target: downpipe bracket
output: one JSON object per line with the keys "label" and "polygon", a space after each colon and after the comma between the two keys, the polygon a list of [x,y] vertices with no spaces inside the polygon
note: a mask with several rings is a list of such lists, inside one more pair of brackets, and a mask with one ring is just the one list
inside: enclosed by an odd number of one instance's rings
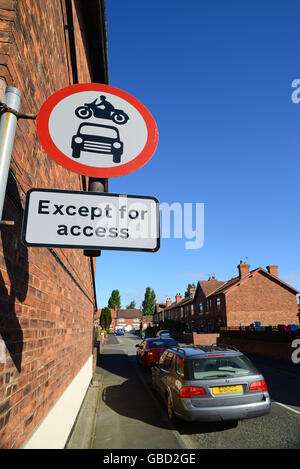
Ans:
{"label": "downpipe bracket", "polygon": [[0,227],[3,226],[13,226],[15,225],[15,221],[9,220],[0,220]]}
{"label": "downpipe bracket", "polygon": [[15,110],[7,106],[5,103],[1,102],[0,103],[0,115],[5,112],[9,112],[13,114],[17,117],[18,120],[19,118],[26,119],[31,119],[35,120],[37,117],[37,115],[33,114],[26,114],[18,112]]}

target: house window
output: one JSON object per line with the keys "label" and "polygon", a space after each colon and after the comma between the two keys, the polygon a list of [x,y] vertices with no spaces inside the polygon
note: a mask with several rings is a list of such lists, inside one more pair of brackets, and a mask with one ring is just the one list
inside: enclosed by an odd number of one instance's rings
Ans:
{"label": "house window", "polygon": [[207,309],[206,309],[208,313],[210,311],[210,307],[209,300],[207,300],[207,305],[206,303]]}
{"label": "house window", "polygon": [[203,314],[203,303],[201,302],[200,301],[199,306],[200,314]]}
{"label": "house window", "polygon": [[220,311],[221,307],[221,298],[219,297],[217,297],[216,302],[217,311]]}
{"label": "house window", "polygon": [[181,318],[183,318],[183,307],[181,307]]}
{"label": "house window", "polygon": [[194,306],[192,303],[191,308],[191,312],[193,316],[194,313]]}

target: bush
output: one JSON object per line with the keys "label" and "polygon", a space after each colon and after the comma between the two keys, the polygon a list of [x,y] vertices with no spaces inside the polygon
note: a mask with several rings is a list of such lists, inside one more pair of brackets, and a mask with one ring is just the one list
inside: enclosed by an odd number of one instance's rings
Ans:
{"label": "bush", "polygon": [[145,335],[145,337],[155,337],[159,329],[159,328],[155,326],[154,328],[154,326],[150,327],[149,326],[143,331]]}

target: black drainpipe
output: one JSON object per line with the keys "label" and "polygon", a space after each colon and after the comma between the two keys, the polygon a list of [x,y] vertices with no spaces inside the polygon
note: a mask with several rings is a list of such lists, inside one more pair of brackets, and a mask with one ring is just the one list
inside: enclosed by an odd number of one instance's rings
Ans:
{"label": "black drainpipe", "polygon": [[[72,0],[65,0],[67,19],[67,25],[65,25],[65,28],[68,32],[70,48],[70,55],[72,74],[73,84],[78,84],[77,62],[76,57],[76,48],[75,43],[74,28],[72,6]],[[90,257],[90,265],[92,278],[94,298],[94,313],[98,310],[96,293],[95,280],[95,276],[93,263],[93,259]],[[85,176],[81,176],[82,182],[83,191],[87,191],[87,184]],[[94,322],[93,324],[93,341],[92,348],[94,344]]]}

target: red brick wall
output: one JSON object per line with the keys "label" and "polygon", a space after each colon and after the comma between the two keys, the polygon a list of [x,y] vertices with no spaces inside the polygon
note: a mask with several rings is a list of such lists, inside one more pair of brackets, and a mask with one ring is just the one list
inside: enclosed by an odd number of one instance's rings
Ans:
{"label": "red brick wall", "polygon": [[219,338],[219,334],[217,333],[209,333],[201,334],[193,333],[193,344],[198,345],[207,345],[216,344],[217,339]]}
{"label": "red brick wall", "polygon": [[298,324],[296,295],[292,293],[262,273],[258,272],[241,282],[239,286],[233,287],[226,295],[227,327],[243,325],[247,325],[256,321],[260,321],[262,325],[275,324]]}
{"label": "red brick wall", "polygon": [[[0,448],[19,448],[47,413],[92,354],[92,338],[94,299],[89,259],[80,250],[28,248],[21,244],[20,237],[25,194],[31,187],[82,190],[81,177],[56,164],[42,149],[37,139],[34,121],[19,119],[11,166],[12,174],[8,187],[3,218],[16,221],[15,227],[0,227],[0,339],[4,340],[6,349],[6,363],[0,363]],[[41,2],[37,0],[0,0],[0,79],[7,85],[16,86],[22,93],[21,112],[36,113],[47,97],[59,89],[72,84],[67,32],[64,28],[65,19],[62,12],[63,1],[55,0]],[[79,27],[75,16],[75,31],[77,35],[78,62],[81,68],[79,76],[81,81],[90,81],[81,39],[78,35]]]}
{"label": "red brick wall", "polygon": [[292,336],[289,341],[285,341],[273,340],[271,337],[267,338],[264,333],[263,333],[255,339],[245,332],[246,333],[240,333],[240,337],[236,334],[232,334],[232,331],[221,331],[219,339],[217,339],[218,343],[233,346],[243,353],[263,356],[279,360],[284,360],[291,363],[291,358],[292,354],[295,349],[291,346],[293,341]]}

